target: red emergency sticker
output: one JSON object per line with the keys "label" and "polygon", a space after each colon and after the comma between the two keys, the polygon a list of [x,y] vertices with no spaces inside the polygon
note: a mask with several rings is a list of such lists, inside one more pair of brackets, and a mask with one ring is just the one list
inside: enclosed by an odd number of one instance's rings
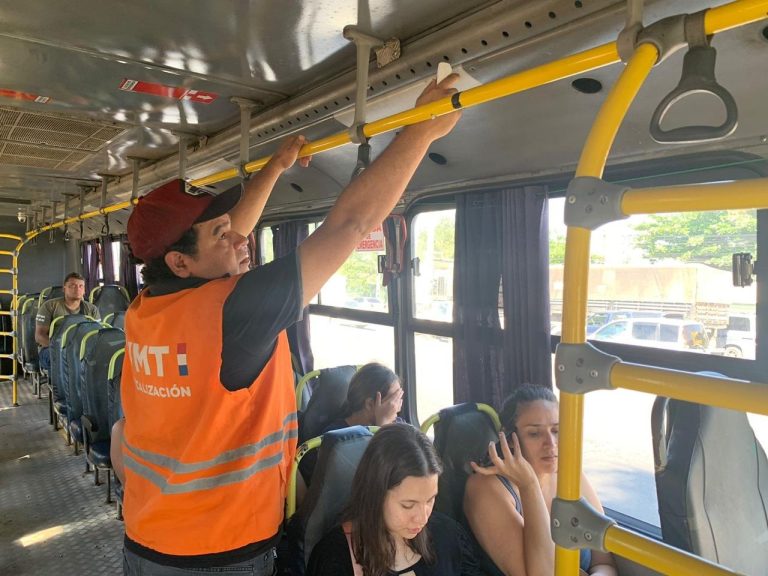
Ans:
{"label": "red emergency sticker", "polygon": [[48,103],[52,100],[50,97],[29,93],[6,89],[0,89],[0,97],[8,98],[18,100],[29,101],[44,104]]}
{"label": "red emergency sticker", "polygon": [[218,94],[180,87],[161,85],[163,84],[140,81],[131,79],[123,79],[119,85],[119,89],[124,91],[148,94],[178,100],[190,101],[208,104],[218,98]]}

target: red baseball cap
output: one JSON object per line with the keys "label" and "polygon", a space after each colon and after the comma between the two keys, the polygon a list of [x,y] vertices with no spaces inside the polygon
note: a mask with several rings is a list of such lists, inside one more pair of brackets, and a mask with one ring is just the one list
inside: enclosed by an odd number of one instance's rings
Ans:
{"label": "red baseball cap", "polygon": [[146,262],[160,257],[196,223],[208,221],[227,213],[237,204],[241,195],[241,186],[238,185],[218,195],[213,195],[204,189],[191,186],[181,179],[175,179],[153,190],[139,199],[130,216],[127,225],[128,240],[134,256]]}

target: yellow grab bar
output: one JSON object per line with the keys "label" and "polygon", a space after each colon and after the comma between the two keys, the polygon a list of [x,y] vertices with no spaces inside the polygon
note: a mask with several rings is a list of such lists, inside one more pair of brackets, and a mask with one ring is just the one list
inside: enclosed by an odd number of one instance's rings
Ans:
{"label": "yellow grab bar", "polygon": [[758,209],[768,208],[768,178],[761,178],[723,183],[689,185],[658,188],[638,188],[627,191],[622,198],[621,209],[627,215],[685,212],[692,211]]}
{"label": "yellow grab bar", "polygon": [[614,365],[610,377],[612,386],[637,391],[745,412],[759,413],[768,415],[768,386],[763,384],[710,376],[621,362]]}
{"label": "yellow grab bar", "polygon": [[616,525],[612,525],[606,532],[604,543],[606,549],[621,556],[664,574],[673,574],[677,576],[738,576],[738,573],[712,563],[706,560],[662,543],[648,539]]}

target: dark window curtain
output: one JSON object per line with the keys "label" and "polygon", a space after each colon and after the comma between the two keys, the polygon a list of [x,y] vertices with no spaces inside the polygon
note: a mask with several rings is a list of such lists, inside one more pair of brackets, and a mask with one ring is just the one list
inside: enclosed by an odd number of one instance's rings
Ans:
{"label": "dark window curtain", "polygon": [[127,235],[120,235],[120,276],[123,280],[123,284],[132,299],[136,297],[138,293],[138,281],[135,264],[131,256],[128,242]]}
{"label": "dark window curtain", "polygon": [[[294,369],[302,375],[314,370],[314,360],[311,348],[310,337],[310,327],[309,308],[305,307],[302,314],[302,319],[287,330],[290,347],[294,360]],[[308,235],[308,221],[292,221],[272,227],[273,237],[273,246],[275,258],[280,258],[297,249],[299,245]]]}
{"label": "dark window curtain", "polygon": [[498,305],[501,274],[501,249],[500,245],[501,227],[501,200],[499,192],[482,192],[457,196],[454,277],[454,403],[473,401],[490,402],[498,406],[503,396],[503,342],[498,312]]}
{"label": "dark window curtain", "polygon": [[115,284],[113,255],[111,246],[112,238],[109,234],[101,237],[101,248],[103,279],[104,284]]}
{"label": "dark window curtain", "polygon": [[552,373],[550,332],[548,206],[546,188],[538,186],[504,190],[502,199],[502,283],[505,321],[504,339],[506,380],[514,389],[524,382],[552,387]]}
{"label": "dark window curtain", "polygon": [[[548,239],[546,191],[541,187],[461,194],[457,199],[454,277],[454,402],[480,401],[489,402],[499,409],[504,399],[523,383],[527,382],[551,386],[551,359],[549,337]],[[500,289],[503,290],[503,308],[506,328],[502,330],[498,312]]]}
{"label": "dark window curtain", "polygon": [[85,279],[86,290],[86,294],[90,294],[91,290],[98,285],[99,277],[98,269],[99,263],[99,240],[91,240],[82,244],[83,264],[83,275]]}

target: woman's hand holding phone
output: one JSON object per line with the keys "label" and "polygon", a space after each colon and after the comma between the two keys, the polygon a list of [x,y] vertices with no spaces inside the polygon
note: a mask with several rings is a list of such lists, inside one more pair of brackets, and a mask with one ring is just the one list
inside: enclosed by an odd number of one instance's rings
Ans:
{"label": "woman's hand holding phone", "polygon": [[470,464],[476,473],[484,475],[500,475],[507,478],[520,489],[539,481],[531,465],[522,455],[517,435],[514,432],[510,435],[513,443],[513,449],[511,449],[505,435],[501,432],[499,444],[502,453],[503,459],[498,454],[495,443],[491,442],[488,449],[489,458],[491,465],[483,468],[474,462]]}

